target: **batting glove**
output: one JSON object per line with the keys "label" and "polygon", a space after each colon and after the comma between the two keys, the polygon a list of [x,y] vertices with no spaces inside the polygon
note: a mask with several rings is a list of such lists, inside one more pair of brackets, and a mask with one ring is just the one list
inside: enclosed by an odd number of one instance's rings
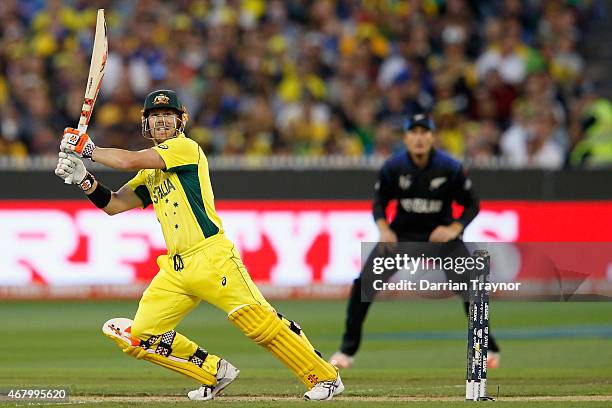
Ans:
{"label": "batting glove", "polygon": [[63,152],[59,152],[58,157],[59,155],[57,166],[55,170],[56,175],[64,180],[71,178],[73,184],[79,185],[84,182],[88,174],[88,173],[82,160],[71,154]]}
{"label": "batting glove", "polygon": [[68,153],[72,153],[82,158],[91,158],[96,147],[87,134],[77,129],[71,128],[70,127],[64,129],[63,137],[60,146],[60,151]]}

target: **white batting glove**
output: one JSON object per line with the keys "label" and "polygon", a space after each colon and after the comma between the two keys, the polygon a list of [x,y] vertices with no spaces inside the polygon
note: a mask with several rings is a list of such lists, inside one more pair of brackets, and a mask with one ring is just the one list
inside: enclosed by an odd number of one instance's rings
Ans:
{"label": "white batting glove", "polygon": [[59,152],[58,164],[55,170],[55,174],[64,180],[71,178],[73,184],[81,184],[84,180],[87,174],[87,171],[82,160],[75,156],[64,152]]}

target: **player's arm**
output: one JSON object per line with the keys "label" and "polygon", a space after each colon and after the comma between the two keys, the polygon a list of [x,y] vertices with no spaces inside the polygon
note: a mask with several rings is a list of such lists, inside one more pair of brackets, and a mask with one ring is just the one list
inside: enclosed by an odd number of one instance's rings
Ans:
{"label": "player's arm", "polygon": [[455,201],[463,207],[462,213],[455,223],[459,224],[462,230],[476,217],[480,209],[480,201],[473,189],[471,180],[465,170],[461,167],[454,180]]}
{"label": "player's arm", "polygon": [[375,191],[373,203],[373,216],[379,231],[381,242],[397,242],[397,236],[391,229],[387,220],[386,211],[391,198],[392,191],[390,183],[390,178],[389,171],[384,165],[379,174],[378,179],[375,185]]}
{"label": "player's arm", "polygon": [[165,169],[166,166],[158,152],[151,148],[138,151],[132,151],[115,148],[104,148],[98,147],[93,151],[92,160],[114,169],[122,170],[159,169]]}
{"label": "player's arm", "polygon": [[452,192],[454,200],[464,208],[459,218],[455,220],[449,225],[442,225],[435,228],[430,235],[429,240],[432,242],[448,242],[457,239],[462,233],[467,225],[475,218],[479,211],[479,201],[472,189],[471,181],[463,167],[460,167],[452,180]]}
{"label": "player's arm", "polygon": [[[114,215],[135,208],[144,206],[140,198],[128,185],[124,185],[116,192],[110,191],[110,199],[107,205],[101,208],[105,212],[110,215]],[[94,185],[89,189],[84,192],[93,203],[92,194],[96,194],[98,188],[105,189],[107,188],[96,181],[94,179]]]}
{"label": "player's arm", "polygon": [[115,148],[102,148],[96,146],[87,134],[72,128],[66,128],[60,146],[60,151],[71,153],[83,158],[89,158],[108,167],[119,170],[162,169],[166,169],[166,164],[158,152],[152,148],[138,151],[132,151]]}
{"label": "player's arm", "polygon": [[459,204],[463,206],[463,211],[459,218],[448,225],[441,225],[434,229],[430,235],[429,240],[432,242],[448,242],[457,239],[461,234],[467,225],[475,218],[479,211],[479,201],[472,189],[471,182],[463,168],[461,167],[456,174],[452,182],[453,199]]}
{"label": "player's arm", "polygon": [[85,193],[88,198],[98,207],[110,215],[114,215],[146,204],[142,198],[133,190],[128,185],[124,185],[119,191],[113,192],[96,180],[86,169],[82,161],[78,158],[64,152],[60,152],[55,174],[65,180],[69,178],[73,179],[73,184],[78,185]]}

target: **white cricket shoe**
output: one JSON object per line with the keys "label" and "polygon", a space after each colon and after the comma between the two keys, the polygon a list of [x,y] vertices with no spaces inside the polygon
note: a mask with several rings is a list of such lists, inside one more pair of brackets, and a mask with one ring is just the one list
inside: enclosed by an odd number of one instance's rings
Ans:
{"label": "white cricket shoe", "polygon": [[201,387],[195,390],[188,392],[188,398],[191,400],[206,401],[214,399],[213,391],[215,386],[202,385]]}
{"label": "white cricket shoe", "polygon": [[311,389],[304,394],[304,399],[308,400],[319,401],[323,401],[330,400],[336,395],[341,394],[344,390],[344,386],[338,372],[337,378],[332,381],[323,381],[318,383]]}
{"label": "white cricket shoe", "polygon": [[204,401],[211,400],[234,381],[238,376],[241,371],[225,360],[221,359],[219,363],[218,371],[216,376],[217,382],[215,386],[203,385],[198,389],[188,392],[188,398],[191,400],[195,400]]}
{"label": "white cricket shoe", "polygon": [[340,351],[339,351],[335,353],[330,357],[329,362],[333,365],[339,368],[351,368],[353,365],[354,361],[354,357],[348,355]]}

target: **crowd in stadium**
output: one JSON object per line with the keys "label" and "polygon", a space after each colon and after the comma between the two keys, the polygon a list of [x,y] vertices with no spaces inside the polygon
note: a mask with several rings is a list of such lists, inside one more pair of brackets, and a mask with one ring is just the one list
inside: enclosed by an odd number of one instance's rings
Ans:
{"label": "crowd in stadium", "polygon": [[407,115],[419,111],[431,112],[437,126],[439,146],[457,157],[476,164],[498,162],[517,167],[558,168],[612,163],[612,103],[598,94],[585,72],[587,62],[578,50],[591,21],[597,17],[595,1],[448,0],[370,1],[337,0],[115,1],[3,0],[0,4],[0,156],[55,155],[63,127],[77,124],[88,69],[97,7],[106,9],[110,51],[103,87],[95,109],[91,133],[99,146],[144,148],[150,142],[140,137],[141,107],[145,95],[155,88],[174,88],[190,111],[188,134],[210,155],[293,155],[300,156],[389,154],[402,147],[402,124]]}

